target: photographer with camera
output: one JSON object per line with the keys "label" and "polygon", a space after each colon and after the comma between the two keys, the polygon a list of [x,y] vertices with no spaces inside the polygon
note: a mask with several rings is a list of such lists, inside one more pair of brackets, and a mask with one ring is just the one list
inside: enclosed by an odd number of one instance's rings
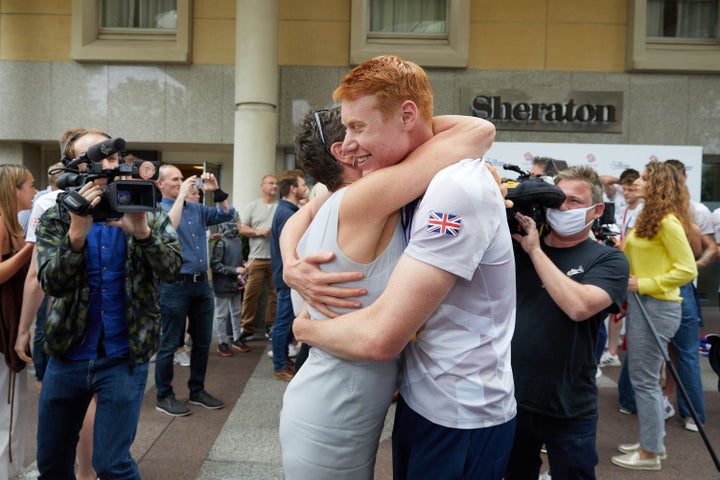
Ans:
{"label": "photographer with camera", "polygon": [[602,189],[597,173],[591,167],[575,166],[558,173],[554,181],[567,197],[560,207],[547,209],[547,220],[551,231],[541,239],[534,220],[518,212],[514,216],[526,235],[512,234],[518,244],[515,249],[517,288],[517,308],[516,327],[512,342],[512,362],[518,410],[515,438],[505,479],[538,479],[541,462],[540,447],[545,443],[553,478],[594,478],[594,468],[598,461],[596,447],[597,399],[595,347],[600,324],[608,313],[617,312],[625,299],[629,270],[628,263],[621,251],[593,241],[589,236],[593,221],[603,214]]}
{"label": "photographer with camera", "polygon": [[[72,197],[79,204],[88,203],[83,215],[73,213],[62,199],[41,217],[36,230],[37,265],[40,282],[45,292],[55,298],[46,321],[45,351],[50,355],[39,400],[37,462],[41,478],[74,478],[76,445],[85,412],[93,395],[98,396],[93,447],[93,466],[100,478],[140,478],[137,466],[130,454],[130,447],[135,436],[151,358],[158,345],[160,320],[157,279],[169,281],[175,278],[182,261],[179,241],[166,213],[158,208],[151,211],[128,212],[117,219],[100,222],[91,214],[101,200],[108,182],[108,176],[98,176],[79,188]],[[118,153],[112,149],[100,154],[106,157],[94,163],[84,154],[110,137],[95,129],[66,133],[63,151],[65,167],[91,162],[88,168],[112,171],[118,167]]]}
{"label": "photographer with camera", "polygon": [[204,192],[213,192],[216,207],[210,208],[200,203],[186,201],[193,186],[198,185],[198,177],[193,175],[184,180],[180,170],[173,165],[162,165],[157,183],[162,195],[161,205],[167,212],[182,244],[182,266],[178,276],[170,280],[163,280],[160,285],[160,299],[162,310],[162,336],[156,362],[155,379],[157,390],[156,410],[171,416],[186,416],[192,412],[175,397],[172,386],[174,372],[173,361],[174,353],[183,340],[185,333],[185,318],[189,323],[188,329],[193,339],[188,386],[190,391],[189,402],[211,410],[223,408],[223,402],[209,394],[205,389],[205,379],[213,327],[214,299],[207,276],[208,264],[206,227],[234,220],[235,210],[228,201],[228,194],[221,190],[214,175],[208,172],[202,175],[202,188]]}

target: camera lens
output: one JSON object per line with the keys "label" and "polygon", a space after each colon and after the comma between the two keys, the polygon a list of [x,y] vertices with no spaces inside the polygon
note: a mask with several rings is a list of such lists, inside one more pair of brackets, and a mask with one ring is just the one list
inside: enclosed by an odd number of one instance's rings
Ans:
{"label": "camera lens", "polygon": [[120,190],[118,191],[117,192],[117,204],[120,205],[131,205],[132,203],[132,194],[130,191],[126,190]]}

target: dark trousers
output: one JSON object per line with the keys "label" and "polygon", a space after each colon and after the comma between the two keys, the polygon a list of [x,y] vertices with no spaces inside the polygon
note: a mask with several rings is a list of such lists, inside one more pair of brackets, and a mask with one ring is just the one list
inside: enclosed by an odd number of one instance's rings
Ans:
{"label": "dark trousers", "polygon": [[193,343],[191,354],[190,374],[188,385],[191,395],[200,392],[204,387],[210,345],[212,338],[214,307],[214,299],[207,279],[197,283],[183,281],[171,283],[160,282],[159,287],[162,316],[162,331],[160,345],[156,360],[155,379],[157,390],[157,399],[161,400],[173,394],[172,382],[174,373],[173,357],[185,334],[186,317],[189,323],[188,327]]}
{"label": "dark trousers", "polygon": [[551,417],[519,409],[517,417],[517,425],[509,463],[505,476],[505,480],[537,480],[542,463],[540,452],[542,445],[546,445],[550,469],[553,480],[586,479],[595,479],[594,467],[599,462],[596,447],[597,413],[593,412],[575,418],[563,419]]}
{"label": "dark trousers", "polygon": [[395,420],[392,437],[393,479],[426,480],[444,479],[449,480],[473,480],[478,479],[501,480],[506,466],[515,428],[515,419],[494,427],[471,429],[448,428],[431,422],[415,412],[399,396],[397,404]]}

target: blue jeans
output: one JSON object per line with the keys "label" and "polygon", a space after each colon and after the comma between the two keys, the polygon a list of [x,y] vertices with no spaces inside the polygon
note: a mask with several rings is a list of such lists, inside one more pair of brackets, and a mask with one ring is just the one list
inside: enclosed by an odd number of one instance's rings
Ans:
{"label": "blue jeans", "polygon": [[279,288],[277,291],[277,304],[275,321],[273,327],[272,338],[273,365],[275,370],[284,370],[287,366],[288,345],[290,344],[292,331],[291,331],[294,315],[290,292],[290,288]]}
{"label": "blue jeans", "polygon": [[628,367],[629,363],[629,355],[626,353],[622,366],[618,382],[619,406],[625,410],[633,413],[637,411],[634,393],[632,383],[630,379]]}
{"label": "blue jeans", "polygon": [[159,282],[161,306],[162,328],[161,340],[156,362],[155,379],[158,401],[174,394],[172,386],[174,371],[173,361],[174,353],[182,342],[185,332],[185,319],[189,321],[188,332],[192,336],[193,346],[191,352],[190,374],[188,385],[191,395],[203,391],[213,327],[214,299],[208,281],[204,280],[196,284],[182,281],[171,283]]}
{"label": "blue jeans", "polygon": [[505,475],[505,480],[537,480],[542,463],[540,452],[543,443],[546,446],[550,470],[553,478],[564,479],[595,479],[594,467],[599,462],[596,448],[597,412],[589,412],[585,415],[567,419],[556,418],[524,410],[518,409],[516,432],[508,466]]}
{"label": "blue jeans", "polygon": [[[691,282],[680,287],[680,294],[683,299],[681,306],[682,311],[680,326],[671,341],[673,345],[677,362],[677,373],[701,422],[706,422],[705,407],[698,352],[699,348],[699,322],[700,312],[698,307],[695,286]],[[679,413],[683,418],[691,417],[689,408],[678,388],[676,388],[676,396]]]}
{"label": "blue jeans", "polygon": [[607,342],[608,336],[604,321],[600,325],[598,333],[598,339],[596,345],[596,363],[599,365],[603,353]]}
{"label": "blue jeans", "polygon": [[88,404],[95,393],[98,397],[94,425],[92,465],[100,478],[125,479],[140,479],[138,468],[130,453],[130,448],[135,436],[148,375],[149,361],[130,369],[127,356],[80,361],[70,361],[54,358],[50,359],[44,377],[38,408],[37,445],[37,463],[41,479],[62,480],[75,478],[74,470],[78,438]]}

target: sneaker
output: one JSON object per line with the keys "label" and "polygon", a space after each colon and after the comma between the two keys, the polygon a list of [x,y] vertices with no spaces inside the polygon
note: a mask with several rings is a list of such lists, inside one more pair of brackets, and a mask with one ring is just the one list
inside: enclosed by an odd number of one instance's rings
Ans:
{"label": "sneaker", "polygon": [[291,381],[294,376],[294,374],[290,368],[286,367],[285,369],[281,370],[273,370],[272,375],[274,378],[280,380],[289,382],[290,381]]}
{"label": "sneaker", "polygon": [[663,408],[664,416],[665,420],[666,420],[674,416],[676,412],[673,406],[669,401],[668,397],[667,396],[663,396]]}
{"label": "sneaker", "polygon": [[202,390],[197,393],[190,395],[189,403],[202,406],[203,408],[214,410],[223,408],[224,405],[223,402],[214,397],[209,394],[204,390]]}
{"label": "sneaker", "polygon": [[628,415],[632,415],[634,412],[621,406],[620,408],[619,406],[619,411],[621,414]]}
{"label": "sneaker", "polygon": [[538,478],[538,480],[550,480],[552,479],[550,470],[540,474]]}
{"label": "sneaker", "polygon": [[230,348],[227,343],[223,343],[219,344],[217,349],[219,354],[223,357],[230,357],[234,356]]}
{"label": "sneaker", "polygon": [[[622,453],[631,453],[637,451],[640,447],[640,443],[627,444],[623,444],[617,445],[617,449]],[[659,460],[667,460],[667,451],[664,445],[662,451],[658,455]]]}
{"label": "sneaker", "polygon": [[176,364],[177,362],[180,366],[189,367],[190,365],[190,356],[187,351],[183,350],[174,354],[174,360]]}
{"label": "sneaker", "polygon": [[237,351],[242,353],[246,353],[250,351],[250,348],[246,345],[244,339],[240,338],[232,342],[232,348]]}
{"label": "sneaker", "polygon": [[622,365],[618,355],[616,354],[612,354],[606,349],[601,356],[599,365],[603,367],[616,367]]}
{"label": "sneaker", "polygon": [[635,470],[661,470],[661,461],[658,456],[646,459],[641,459],[637,450],[633,452],[611,457],[611,462],[616,465],[623,468]]}
{"label": "sneaker", "polygon": [[293,358],[295,358],[296,357],[298,352],[299,352],[300,347],[295,345],[296,344],[290,344],[288,348],[288,357]]}
{"label": "sneaker", "polygon": [[171,416],[177,417],[190,415],[191,411],[184,405],[177,401],[174,395],[170,395],[156,402],[156,410]]}
{"label": "sneaker", "polygon": [[272,338],[272,327],[268,329],[267,329],[264,335],[265,335],[265,338],[270,341]]}
{"label": "sneaker", "polygon": [[699,432],[699,429],[693,418],[687,417],[688,418],[684,418],[684,428],[689,431],[695,432]]}
{"label": "sneaker", "polygon": [[597,367],[596,373],[595,376],[596,379],[602,376],[603,374],[602,369],[601,371],[600,367]]}
{"label": "sneaker", "polygon": [[267,351],[267,356],[272,359],[273,358],[273,354],[272,349],[271,349]]}
{"label": "sneaker", "polygon": [[251,341],[255,339],[254,333],[250,332],[247,332],[243,330],[240,335],[240,339],[244,342]]}

